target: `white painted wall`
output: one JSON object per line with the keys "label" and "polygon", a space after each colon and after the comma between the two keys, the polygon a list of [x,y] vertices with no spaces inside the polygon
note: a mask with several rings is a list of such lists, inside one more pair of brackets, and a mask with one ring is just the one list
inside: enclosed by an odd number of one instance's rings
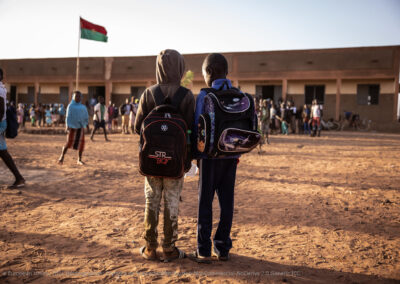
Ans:
{"label": "white painted wall", "polygon": [[400,92],[398,95],[398,105],[397,116],[398,121],[400,117]]}
{"label": "white painted wall", "polygon": [[239,84],[241,91],[242,91],[249,94],[254,95],[256,94],[256,85],[255,83],[247,82],[240,82],[239,80]]}
{"label": "white painted wall", "polygon": [[114,83],[112,86],[112,93],[117,94],[122,94],[127,95],[131,94],[131,84],[127,83]]}
{"label": "white painted wall", "polygon": [[86,84],[83,84],[79,83],[79,91],[83,94],[88,94],[88,86],[90,85]]}
{"label": "white painted wall", "polygon": [[[28,92],[28,85],[20,84],[22,85],[17,85],[17,94],[19,93],[23,94],[27,94]],[[32,84],[31,86],[33,86]]]}
{"label": "white painted wall", "polygon": [[52,84],[41,84],[40,87],[40,93],[45,94],[59,94],[60,92],[60,86],[62,85]]}
{"label": "white painted wall", "polygon": [[199,94],[201,89],[207,87],[205,83],[195,82],[193,82],[193,88],[192,86],[191,90],[194,95],[198,95]]}
{"label": "white painted wall", "polygon": [[336,94],[336,81],[288,81],[288,86],[287,91],[288,95],[304,94],[305,92],[305,86],[308,85],[325,85],[325,94]]}

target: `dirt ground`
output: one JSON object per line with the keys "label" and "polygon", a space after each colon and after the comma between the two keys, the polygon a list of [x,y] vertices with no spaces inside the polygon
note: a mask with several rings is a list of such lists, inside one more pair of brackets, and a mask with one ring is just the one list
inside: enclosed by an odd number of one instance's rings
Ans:
{"label": "dirt ground", "polygon": [[[85,166],[76,165],[76,151],[68,152],[63,167],[56,163],[65,139],[64,135],[37,135],[21,134],[14,140],[8,140],[9,150],[27,181],[27,186],[21,190],[0,190],[0,283],[108,282],[149,283],[327,283],[399,283],[400,276],[400,134],[332,132],[316,138],[295,135],[289,136],[272,136],[270,145],[263,146],[264,152],[260,155],[255,151],[242,157],[238,169],[236,183],[234,222],[232,230],[233,247],[230,262],[215,262],[211,265],[194,263],[188,259],[167,263],[145,261],[139,254],[139,248],[143,245],[144,179],[138,172],[138,136],[113,134],[110,143],[105,143],[101,135],[96,135],[95,142],[87,141],[84,157]],[[194,250],[196,242],[197,186],[198,176],[185,179],[180,209],[178,246],[187,253]],[[13,177],[0,161],[0,187],[13,183]],[[214,228],[219,220],[218,203],[215,197],[214,208]],[[162,223],[158,229],[162,238]]]}

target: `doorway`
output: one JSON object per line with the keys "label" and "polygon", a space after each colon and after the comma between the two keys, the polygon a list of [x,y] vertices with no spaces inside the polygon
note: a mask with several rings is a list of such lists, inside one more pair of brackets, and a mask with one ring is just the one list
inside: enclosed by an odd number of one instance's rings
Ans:
{"label": "doorway", "polygon": [[324,104],[325,90],[325,86],[323,85],[306,85],[305,88],[305,104],[309,104],[308,105],[312,104],[312,102],[315,98],[317,100],[317,104],[323,105]]}
{"label": "doorway", "polygon": [[262,99],[268,99],[273,100],[275,104],[282,98],[282,86],[280,85],[265,85],[261,86],[258,86],[255,88],[260,89],[261,93],[261,95],[260,93]]}
{"label": "doorway", "polygon": [[29,104],[33,104],[35,101],[35,87],[33,86],[28,86],[27,95],[27,103]]}
{"label": "doorway", "polygon": [[17,101],[17,94],[16,96],[17,91],[17,87],[15,85],[11,85],[10,90],[10,102],[12,102],[16,103]]}
{"label": "doorway", "polygon": [[64,105],[64,106],[68,105],[69,101],[69,87],[60,87],[60,103]]}
{"label": "doorway", "polygon": [[88,89],[88,93],[89,101],[90,105],[94,106],[98,101],[98,97],[101,96],[104,98],[105,98],[105,86],[89,86]]}

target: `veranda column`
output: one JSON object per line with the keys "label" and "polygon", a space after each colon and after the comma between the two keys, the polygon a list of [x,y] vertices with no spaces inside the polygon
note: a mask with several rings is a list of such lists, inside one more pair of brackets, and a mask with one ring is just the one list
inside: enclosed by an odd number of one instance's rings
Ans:
{"label": "veranda column", "polygon": [[287,97],[287,87],[288,83],[287,79],[283,79],[282,82],[282,100],[285,101]]}
{"label": "veranda column", "polygon": [[104,74],[105,86],[105,104],[108,105],[111,99],[112,87],[112,82],[110,81],[112,76],[112,71],[113,63],[114,59],[112,57],[109,57],[105,58],[105,70]]}
{"label": "veranda column", "polygon": [[68,104],[72,99],[72,94],[74,90],[74,82],[72,81],[69,82],[68,97]]}
{"label": "veranda column", "polygon": [[342,80],[341,78],[337,78],[336,81],[336,102],[335,115],[335,119],[338,120],[339,120],[340,113],[341,95],[341,90]]}
{"label": "veranda column", "polygon": [[37,105],[38,105],[39,101],[38,97],[39,98],[40,87],[39,82],[35,82],[34,89],[34,104]]}
{"label": "veranda column", "polygon": [[110,81],[106,81],[105,86],[105,103],[108,107],[110,100],[111,102],[112,86],[112,82]]}
{"label": "veranda column", "polygon": [[400,48],[398,48],[395,52],[394,60],[395,59],[394,65],[395,77],[394,82],[395,86],[394,90],[393,107],[393,120],[396,121],[397,121],[398,102],[399,86],[399,79],[400,59]]}

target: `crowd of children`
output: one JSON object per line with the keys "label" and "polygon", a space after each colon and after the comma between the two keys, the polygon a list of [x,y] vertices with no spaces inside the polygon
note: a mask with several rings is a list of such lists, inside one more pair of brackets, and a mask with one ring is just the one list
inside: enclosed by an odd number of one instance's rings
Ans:
{"label": "crowd of children", "polygon": [[[19,103],[16,110],[17,112],[17,118],[21,129],[24,129],[27,121],[31,127],[42,127],[65,126],[66,107],[62,104],[29,104],[31,105]],[[121,127],[124,127],[124,133],[134,133],[133,127],[136,115],[138,104],[138,99],[132,97],[130,102],[124,104],[119,107],[110,101],[108,107],[106,108],[107,114],[107,120],[105,121],[108,131],[118,130],[120,125],[119,118],[125,117],[125,112],[127,113],[127,117]],[[94,107],[97,103],[97,99],[94,105],[88,102],[84,104],[86,107],[90,118],[94,118]]]}
{"label": "crowd of children", "polygon": [[17,116],[18,122],[21,128],[25,128],[26,121],[30,121],[30,125],[33,127],[46,127],[64,125],[65,121],[66,110],[63,104],[37,104],[39,105],[32,104],[30,105],[19,103],[17,109]]}
{"label": "crowd of children", "polygon": [[260,99],[258,105],[258,109],[259,125],[260,131],[263,135],[264,139],[268,139],[268,134],[282,134],[286,135],[293,134],[303,134],[313,136],[320,136],[321,128],[322,106],[318,104],[317,100],[313,100],[311,105],[304,104],[302,107],[298,108],[295,106],[293,101],[289,100],[284,101],[280,99],[276,105],[272,99]]}

